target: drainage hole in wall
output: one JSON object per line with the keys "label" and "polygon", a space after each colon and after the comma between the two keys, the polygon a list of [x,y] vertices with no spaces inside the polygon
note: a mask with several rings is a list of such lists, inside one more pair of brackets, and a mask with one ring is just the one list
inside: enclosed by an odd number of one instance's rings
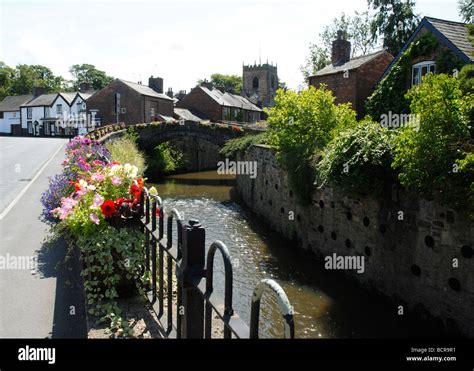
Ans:
{"label": "drainage hole in wall", "polygon": [[452,290],[459,292],[461,288],[460,282],[455,278],[450,278],[448,282],[449,285]]}
{"label": "drainage hole in wall", "polygon": [[318,226],[318,231],[321,233],[325,232],[324,231],[324,227],[321,225]]}
{"label": "drainage hole in wall", "polygon": [[337,235],[336,232],[332,231],[334,232],[331,232],[331,237],[334,241],[335,240],[337,239]]}
{"label": "drainage hole in wall", "polygon": [[471,258],[473,255],[473,250],[470,246],[466,245],[464,245],[463,247],[462,245],[461,252],[462,256],[466,258]]}
{"label": "drainage hole in wall", "polygon": [[369,218],[368,217],[364,217],[363,220],[363,225],[367,227],[369,226],[370,222]]}
{"label": "drainage hole in wall", "polygon": [[351,248],[352,246],[352,244],[350,240],[348,239],[345,240],[345,245],[347,248]]}
{"label": "drainage hole in wall", "polygon": [[320,208],[324,208],[325,205],[323,200],[320,200],[319,203]]}
{"label": "drainage hole in wall", "polygon": [[352,214],[350,211],[346,213],[346,217],[348,220],[352,220]]}
{"label": "drainage hole in wall", "polygon": [[370,247],[366,246],[364,249],[365,254],[368,256],[372,255],[371,254],[371,250]]}
{"label": "drainage hole in wall", "polygon": [[431,248],[434,246],[434,241],[433,237],[428,235],[427,237],[426,235],[424,241],[426,245],[427,246]]}
{"label": "drainage hole in wall", "polygon": [[419,266],[415,264],[411,266],[411,270],[412,274],[416,276],[420,276],[421,272],[421,270]]}

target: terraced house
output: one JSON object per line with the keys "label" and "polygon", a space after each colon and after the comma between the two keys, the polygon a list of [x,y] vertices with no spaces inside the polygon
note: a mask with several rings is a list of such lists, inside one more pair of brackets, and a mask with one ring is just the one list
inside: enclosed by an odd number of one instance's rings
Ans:
{"label": "terraced house", "polygon": [[20,106],[21,124],[21,130],[23,135],[36,136],[51,136],[76,135],[80,125],[86,120],[86,101],[92,94],[91,92],[59,93],[42,94]]}
{"label": "terraced house", "polygon": [[208,119],[212,121],[233,121],[250,123],[260,121],[262,112],[262,109],[258,107],[245,97],[214,88],[208,83],[203,83],[193,89],[176,104],[176,107],[188,109],[194,114],[202,118]]}

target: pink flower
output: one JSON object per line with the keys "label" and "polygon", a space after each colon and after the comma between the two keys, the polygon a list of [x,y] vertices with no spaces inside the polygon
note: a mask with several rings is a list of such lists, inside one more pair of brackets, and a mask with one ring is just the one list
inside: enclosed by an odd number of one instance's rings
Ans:
{"label": "pink flower", "polygon": [[121,184],[122,182],[122,180],[117,176],[113,176],[111,180],[111,181],[114,186],[117,186]]}
{"label": "pink flower", "polygon": [[104,202],[104,198],[101,195],[97,194],[96,194],[93,199],[92,205],[91,207],[92,209],[96,209]]}
{"label": "pink flower", "polygon": [[97,225],[100,223],[100,220],[96,213],[91,213],[89,216],[90,220]]}
{"label": "pink flower", "polygon": [[92,180],[100,183],[100,182],[104,181],[105,177],[103,174],[98,173],[94,173],[91,177]]}

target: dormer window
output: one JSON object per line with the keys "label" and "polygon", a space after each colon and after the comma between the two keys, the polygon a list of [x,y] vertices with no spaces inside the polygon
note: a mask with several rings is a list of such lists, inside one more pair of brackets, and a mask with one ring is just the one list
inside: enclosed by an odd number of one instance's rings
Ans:
{"label": "dormer window", "polygon": [[61,115],[63,111],[62,110],[62,104],[57,104],[56,107],[56,111],[58,115]]}
{"label": "dormer window", "polygon": [[435,73],[435,62],[433,61],[424,61],[416,64],[412,66],[412,87],[421,83],[423,77],[428,73]]}

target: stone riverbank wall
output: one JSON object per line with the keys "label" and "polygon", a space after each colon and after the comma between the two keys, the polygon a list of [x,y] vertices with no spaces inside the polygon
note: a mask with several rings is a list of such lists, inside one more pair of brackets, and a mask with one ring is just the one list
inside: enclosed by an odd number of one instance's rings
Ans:
{"label": "stone riverbank wall", "polygon": [[323,257],[335,254],[339,256],[364,256],[365,272],[360,274],[351,269],[344,271],[365,286],[376,289],[390,297],[394,303],[394,315],[398,315],[400,308],[406,313],[413,311],[456,333],[460,332],[474,338],[474,270],[473,245],[474,227],[468,216],[426,200],[420,199],[399,190],[393,190],[391,198],[382,200],[371,197],[354,197],[332,188],[314,189],[311,205],[301,206],[296,202],[296,198],[288,184],[287,174],[279,166],[272,150],[265,146],[251,146],[245,153],[238,155],[238,160],[257,161],[258,176],[254,179],[244,175],[238,175],[236,183],[236,193],[241,201],[273,229],[290,239],[296,240],[301,247],[313,251],[317,262],[324,264]]}

